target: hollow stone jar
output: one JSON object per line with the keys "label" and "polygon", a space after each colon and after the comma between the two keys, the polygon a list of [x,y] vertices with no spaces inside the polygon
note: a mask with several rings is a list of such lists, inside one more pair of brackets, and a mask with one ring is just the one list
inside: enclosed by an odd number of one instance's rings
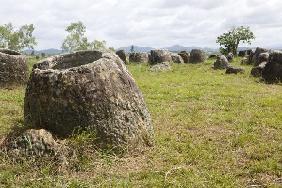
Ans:
{"label": "hollow stone jar", "polygon": [[6,49],[0,49],[0,87],[5,87],[21,85],[27,84],[26,83],[28,79],[28,69],[25,56],[24,56],[19,53],[18,52]]}
{"label": "hollow stone jar", "polygon": [[35,128],[43,128],[48,130],[60,137],[67,137],[77,130],[95,131],[98,142],[104,145],[127,147],[125,146],[136,147],[142,145],[152,145],[153,141],[153,130],[150,115],[145,104],[143,97],[134,80],[122,61],[117,55],[108,52],[96,51],[81,51],[75,53],[50,57],[34,65],[33,69],[26,91],[24,108],[25,122]]}

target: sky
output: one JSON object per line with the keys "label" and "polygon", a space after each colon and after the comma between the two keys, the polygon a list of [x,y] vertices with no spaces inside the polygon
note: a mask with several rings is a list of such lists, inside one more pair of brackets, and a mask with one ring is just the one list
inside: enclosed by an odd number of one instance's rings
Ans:
{"label": "sky", "polygon": [[112,46],[116,48],[133,45],[146,46],[158,48],[166,47],[176,45],[206,47],[219,47],[216,43],[216,38],[221,34],[236,26],[250,26],[251,30],[255,33],[256,39],[251,46],[272,47],[282,47],[282,0],[169,0],[65,0],[0,0],[0,25],[11,22],[16,27],[26,24],[34,24],[35,28],[34,35],[37,39],[38,45],[35,49],[60,48],[63,41],[66,35],[65,28],[72,22],[82,21],[87,26],[87,37],[91,40],[106,40],[108,46]]}

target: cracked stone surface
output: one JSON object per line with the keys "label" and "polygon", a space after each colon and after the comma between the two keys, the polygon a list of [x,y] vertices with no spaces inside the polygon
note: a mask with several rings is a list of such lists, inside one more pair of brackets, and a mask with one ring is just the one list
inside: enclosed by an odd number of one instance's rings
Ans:
{"label": "cracked stone surface", "polygon": [[199,49],[193,49],[190,54],[190,58],[189,62],[192,63],[203,63],[206,59],[206,55],[204,51]]}
{"label": "cracked stone surface", "polygon": [[222,55],[220,55],[219,57],[218,55],[216,62],[214,64],[214,69],[224,69],[228,68],[229,64],[228,60],[227,60],[226,56]]}
{"label": "cracked stone surface", "polygon": [[172,60],[171,53],[169,51],[165,50],[162,50],[158,49],[156,50],[151,50],[150,57],[150,64],[152,65],[160,63],[168,62],[172,62]]}
{"label": "cracked stone surface", "polygon": [[282,82],[282,51],[274,51],[276,52],[272,52],[269,57],[269,61],[265,66],[262,71],[262,76],[265,81],[269,83],[273,83]]}
{"label": "cracked stone surface", "polygon": [[103,146],[134,147],[153,144],[153,129],[150,115],[143,98],[142,94],[131,75],[127,70],[124,64],[117,55],[108,52],[96,51],[82,51],[76,53],[59,56],[54,56],[46,59],[35,65],[27,86],[25,98],[24,111],[25,123],[35,128],[43,128],[61,137],[67,137],[77,130],[88,130],[95,131],[97,135],[97,139]]}
{"label": "cracked stone surface", "polygon": [[21,85],[27,84],[26,83],[28,79],[28,69],[25,56],[24,56],[17,52],[10,50],[4,49],[0,49],[0,87],[5,87]]}
{"label": "cracked stone surface", "polygon": [[148,63],[149,59],[149,57],[147,53],[137,52],[133,52],[135,53],[130,53],[129,56],[129,60],[130,62],[139,63]]}
{"label": "cracked stone surface", "polygon": [[22,157],[28,158],[31,157],[48,157],[57,158],[57,160],[61,160],[61,162],[66,162],[67,147],[59,142],[55,140],[51,133],[43,129],[38,130],[32,129],[28,129],[30,130],[27,130],[22,133],[15,135],[8,135],[1,146],[2,149],[6,150],[9,156],[15,159]]}

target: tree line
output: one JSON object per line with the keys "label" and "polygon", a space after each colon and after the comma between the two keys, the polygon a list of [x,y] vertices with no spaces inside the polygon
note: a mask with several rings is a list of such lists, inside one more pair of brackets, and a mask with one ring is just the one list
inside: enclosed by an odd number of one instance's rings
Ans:
{"label": "tree line", "polygon": [[[5,48],[17,51],[21,51],[25,49],[33,49],[37,44],[36,38],[33,35],[35,28],[33,24],[28,24],[24,25],[17,29],[10,23],[6,24],[0,26],[0,48]],[[109,49],[114,51],[114,47],[107,48],[106,42],[105,40],[99,41],[100,40],[89,41],[86,35],[86,26],[80,21],[73,23],[66,27],[67,35],[62,43],[61,49],[66,52],[71,52],[83,50],[102,50]],[[234,27],[229,31],[219,36],[216,41],[220,46],[220,52],[223,54],[227,54],[231,52],[236,56],[239,44],[244,43],[250,44],[255,38],[254,34],[249,27],[239,26],[241,27]]]}

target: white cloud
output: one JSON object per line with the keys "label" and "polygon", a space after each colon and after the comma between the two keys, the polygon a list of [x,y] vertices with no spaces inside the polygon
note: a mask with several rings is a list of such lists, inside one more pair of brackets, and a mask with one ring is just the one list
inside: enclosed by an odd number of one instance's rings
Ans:
{"label": "white cloud", "polygon": [[107,41],[109,45],[114,47],[127,46],[132,44],[146,46],[160,47],[169,46],[177,44],[188,46],[216,46],[215,40],[218,35],[227,30],[232,26],[247,25],[254,31],[257,37],[253,45],[262,46],[282,46],[282,25],[281,21],[282,15],[282,2],[279,0],[224,0],[145,0],[98,0],[62,0],[58,1],[52,0],[47,1],[29,0],[12,0],[8,1],[0,0],[1,5],[0,10],[0,24],[11,22],[17,26],[29,23],[35,24],[36,28],[35,34],[38,40],[38,48],[59,48],[66,34],[64,30],[69,23],[81,20],[87,27],[87,34],[90,39],[103,39]]}

